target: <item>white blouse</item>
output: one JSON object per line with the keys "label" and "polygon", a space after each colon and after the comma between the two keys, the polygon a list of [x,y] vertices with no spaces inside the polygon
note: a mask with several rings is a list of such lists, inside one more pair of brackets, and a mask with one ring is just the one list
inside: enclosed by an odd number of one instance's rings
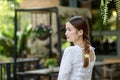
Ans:
{"label": "white blouse", "polygon": [[92,72],[96,57],[95,55],[94,48],[92,47],[89,48],[94,52],[94,60],[91,62],[89,62],[89,66],[86,68],[83,67],[83,63],[82,52],[83,48],[80,48],[80,47],[76,45],[77,46],[71,46],[65,49],[61,62],[60,68],[58,76],[58,80],[91,80],[91,78]]}

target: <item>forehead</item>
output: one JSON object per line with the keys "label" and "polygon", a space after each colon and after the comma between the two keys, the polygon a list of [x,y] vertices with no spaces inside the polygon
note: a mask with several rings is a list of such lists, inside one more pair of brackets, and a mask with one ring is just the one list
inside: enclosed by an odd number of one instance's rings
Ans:
{"label": "forehead", "polygon": [[74,26],[69,22],[66,23],[66,28],[74,28]]}

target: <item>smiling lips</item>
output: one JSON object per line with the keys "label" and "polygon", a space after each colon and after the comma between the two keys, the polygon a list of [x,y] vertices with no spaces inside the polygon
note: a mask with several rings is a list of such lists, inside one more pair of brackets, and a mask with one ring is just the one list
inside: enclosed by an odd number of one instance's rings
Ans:
{"label": "smiling lips", "polygon": [[71,37],[66,37],[67,39]]}

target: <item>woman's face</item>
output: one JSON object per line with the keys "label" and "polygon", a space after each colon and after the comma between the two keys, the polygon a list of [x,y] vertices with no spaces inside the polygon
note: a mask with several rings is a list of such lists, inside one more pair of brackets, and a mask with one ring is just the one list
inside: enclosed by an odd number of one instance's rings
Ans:
{"label": "woman's face", "polygon": [[72,23],[67,22],[66,25],[66,30],[65,34],[68,42],[73,42],[74,43],[79,40],[80,36],[77,29],[73,28],[75,27],[70,24]]}

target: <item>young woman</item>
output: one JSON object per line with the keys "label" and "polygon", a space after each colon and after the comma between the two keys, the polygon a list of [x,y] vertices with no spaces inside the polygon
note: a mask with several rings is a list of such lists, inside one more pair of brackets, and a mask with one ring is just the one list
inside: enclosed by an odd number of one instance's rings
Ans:
{"label": "young woman", "polygon": [[66,24],[66,31],[65,36],[66,34],[67,41],[71,42],[75,45],[73,46],[67,47],[64,51],[60,66],[59,74],[58,76],[58,80],[91,80],[91,78],[93,67],[95,63],[96,56],[95,55],[94,48],[90,45],[89,36],[89,28],[87,20],[84,17],[80,16],[75,16],[71,18]]}

